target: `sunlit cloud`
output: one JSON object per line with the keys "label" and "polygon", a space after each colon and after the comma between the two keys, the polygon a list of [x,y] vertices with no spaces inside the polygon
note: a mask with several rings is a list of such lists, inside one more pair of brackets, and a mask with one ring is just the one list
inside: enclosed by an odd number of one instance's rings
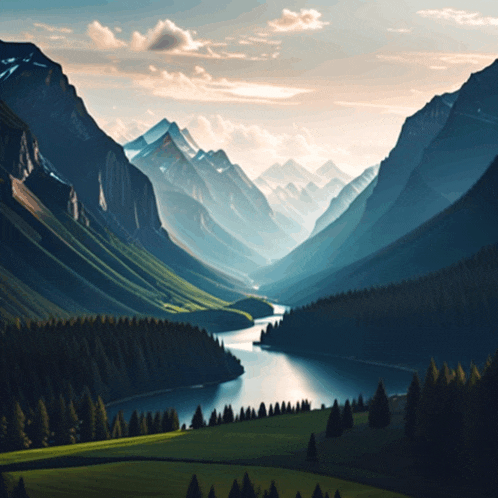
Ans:
{"label": "sunlit cloud", "polygon": [[240,164],[251,176],[255,177],[274,162],[283,162],[291,157],[304,165],[311,165],[316,166],[339,153],[347,154],[346,150],[327,145],[317,143],[313,132],[307,128],[294,124],[292,132],[282,133],[274,133],[261,126],[234,122],[219,115],[205,116],[201,115],[191,120],[187,127],[201,147],[212,149],[222,148],[227,151],[232,161]]}
{"label": "sunlit cloud", "polygon": [[158,21],[155,27],[149,30],[146,35],[142,35],[139,31],[134,31],[132,36],[131,45],[132,50],[139,51],[153,51],[174,52],[176,53],[188,51],[196,51],[207,43],[193,39],[194,32],[180,28],[172,21],[167,19]]}
{"label": "sunlit cloud", "polygon": [[229,80],[225,78],[215,78],[201,66],[197,65],[194,69],[193,74],[189,76],[181,72],[169,72],[165,70],[159,71],[154,67],[149,76],[141,75],[134,78],[134,84],[146,89],[156,96],[186,101],[213,102],[237,102],[273,104],[286,103],[296,104],[288,100],[301,94],[310,93],[309,89],[254,83],[241,80]]}
{"label": "sunlit cloud", "polygon": [[450,65],[481,65],[488,64],[495,60],[496,54],[470,53],[457,53],[435,52],[404,52],[406,53],[388,54],[377,54],[376,58],[387,62],[391,62],[414,65],[422,65],[432,69],[445,69]]}
{"label": "sunlit cloud", "polygon": [[96,121],[101,128],[118,143],[123,144],[132,140],[139,136],[149,129],[154,124],[152,122],[135,119],[125,119],[117,118],[111,120],[96,116]]}
{"label": "sunlit cloud", "polygon": [[400,106],[389,104],[375,103],[367,102],[345,101],[334,101],[334,104],[342,106],[359,108],[370,108],[381,109],[385,113],[392,114],[409,115],[418,109],[414,107]]}
{"label": "sunlit cloud", "polygon": [[458,10],[451,8],[446,8],[442,9],[437,9],[421,10],[416,13],[423,17],[448,21],[452,21],[460,25],[473,26],[498,26],[498,17],[492,17],[484,16],[479,12],[471,12],[463,10]]}
{"label": "sunlit cloud", "polygon": [[65,27],[58,27],[50,25],[43,23],[34,23],[33,25],[36,27],[44,29],[50,32],[55,32],[64,33],[68,34],[73,32],[73,30],[69,28]]}
{"label": "sunlit cloud", "polygon": [[122,32],[122,28],[117,26],[115,28],[114,26],[114,30],[118,33],[121,33]]}
{"label": "sunlit cloud", "polygon": [[413,28],[387,28],[387,31],[390,32],[403,34],[407,34],[412,32]]}
{"label": "sunlit cloud", "polygon": [[301,9],[300,12],[295,12],[288,9],[283,9],[281,17],[268,22],[268,24],[273,31],[280,32],[297,32],[309,30],[318,30],[329,24],[329,22],[320,21],[321,13],[314,9]]}
{"label": "sunlit cloud", "polygon": [[128,45],[122,40],[118,39],[110,28],[102,25],[99,21],[95,20],[87,26],[87,35],[91,38],[94,43],[99,49],[104,50],[116,49]]}

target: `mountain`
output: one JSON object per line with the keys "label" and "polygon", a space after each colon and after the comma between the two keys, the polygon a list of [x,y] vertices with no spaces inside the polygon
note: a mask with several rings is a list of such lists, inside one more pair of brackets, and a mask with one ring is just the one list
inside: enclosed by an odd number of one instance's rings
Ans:
{"label": "mountain", "polygon": [[344,184],[349,183],[352,179],[352,177],[343,171],[342,171],[333,161],[329,160],[325,163],[315,171],[315,175],[326,179],[329,181],[336,179],[339,180]]}
{"label": "mountain", "polygon": [[341,190],[338,196],[332,199],[327,209],[317,220],[314,228],[310,236],[312,237],[332,223],[344,213],[353,200],[370,184],[377,173],[377,168],[373,167],[369,167],[364,172],[349,183]]}
{"label": "mountain", "polygon": [[416,277],[446,267],[474,254],[484,246],[498,243],[498,225],[495,220],[498,215],[498,159],[495,159],[475,185],[462,197],[443,211],[408,234],[375,253],[336,271],[329,269],[313,276],[301,280],[278,295],[284,301],[292,304],[309,302],[323,296],[352,289],[358,289],[382,285]]}
{"label": "mountain", "polygon": [[301,280],[312,275],[320,273],[329,266],[329,258],[348,238],[357,226],[365,211],[367,201],[376,186],[378,177],[374,176],[370,183],[352,202],[343,214],[323,230],[305,240],[285,257],[273,264],[256,271],[250,276],[261,285],[260,291],[267,295],[279,295],[282,289],[289,288],[296,284],[301,285]]}
{"label": "mountain", "polygon": [[290,159],[282,165],[276,163],[266,170],[258,177],[258,181],[263,180],[274,188],[279,185],[284,186],[289,183],[293,183],[300,186],[303,186],[310,182],[320,183],[322,178],[312,173],[292,159]]}
{"label": "mountain", "polygon": [[31,130],[47,163],[56,171],[58,177],[64,179],[73,187],[89,216],[93,217],[98,224],[116,234],[121,240],[138,244],[167,265],[174,272],[205,291],[230,299],[237,297],[240,283],[202,264],[172,242],[161,225],[152,184],[146,176],[128,161],[121,147],[100,130],[62,71],[62,67],[49,59],[32,43],[12,43],[0,42],[0,58],[2,70],[0,81],[0,96],[8,106]]}
{"label": "mountain", "polygon": [[[242,271],[246,274],[254,269],[254,262],[264,263],[266,259],[278,257],[288,251],[296,242],[276,223],[275,216],[264,195],[237,164],[233,164],[223,150],[213,151],[196,150],[196,144],[191,134],[166,120],[168,124],[166,133],[153,142],[148,144],[133,157],[132,162],[142,171],[148,175],[161,194],[160,205],[169,207],[174,216],[164,213],[177,240],[181,240],[187,248],[189,242],[195,244],[189,232],[192,227],[185,216],[177,216],[179,212],[166,197],[170,191],[182,192],[198,202],[189,204],[188,212],[196,204],[197,219],[209,219],[209,225],[217,228],[246,246],[245,255],[237,264],[232,257],[228,270]],[[200,256],[205,251],[206,261],[213,263],[214,246],[210,248],[208,239],[214,242],[214,238],[210,237],[201,244],[196,244],[188,249]],[[227,250],[218,252],[217,260],[224,258]],[[183,197],[183,207],[188,205]],[[248,264],[246,256],[253,262]],[[143,135],[145,141],[148,132]],[[199,211],[200,205],[205,209]]]}

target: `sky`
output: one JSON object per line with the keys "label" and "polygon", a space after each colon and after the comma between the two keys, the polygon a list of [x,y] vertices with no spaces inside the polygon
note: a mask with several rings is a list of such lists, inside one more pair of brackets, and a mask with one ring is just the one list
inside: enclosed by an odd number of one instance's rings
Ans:
{"label": "sky", "polygon": [[292,158],[312,171],[330,159],[349,174],[357,174],[386,157],[396,142],[404,120],[425,105],[433,96],[458,89],[471,75],[492,63],[498,55],[498,5],[488,0],[320,0],[316,2],[288,0],[1,0],[0,39],[7,41],[33,41],[49,57],[60,64],[100,127],[121,144],[138,136],[164,117],[188,129],[201,147],[207,150],[223,148],[253,179],[274,163]]}

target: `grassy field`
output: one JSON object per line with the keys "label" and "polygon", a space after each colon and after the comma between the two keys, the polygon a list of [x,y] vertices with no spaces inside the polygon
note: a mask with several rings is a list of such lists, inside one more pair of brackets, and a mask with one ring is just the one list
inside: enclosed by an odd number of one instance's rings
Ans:
{"label": "grassy field", "polygon": [[[206,495],[212,483],[219,492],[217,498],[225,498],[234,478],[241,479],[245,469],[263,490],[267,488],[271,479],[275,479],[282,497],[294,498],[297,490],[301,491],[303,498],[308,498],[317,482],[332,496],[336,489],[340,489],[343,498],[407,498],[482,498],[477,488],[462,485],[457,479],[449,483],[430,481],[417,472],[410,447],[404,438],[402,414],[396,414],[389,428],[373,430],[367,426],[368,413],[355,414],[355,427],[338,438],[325,439],[324,432],[330,409],[294,415],[286,415],[204,429],[59,447],[0,454],[0,464],[9,475],[17,478],[22,474],[32,497],[101,496],[124,496],[163,496],[183,498],[192,474],[198,475]],[[311,431],[317,436],[318,463],[306,462],[306,449]]]}

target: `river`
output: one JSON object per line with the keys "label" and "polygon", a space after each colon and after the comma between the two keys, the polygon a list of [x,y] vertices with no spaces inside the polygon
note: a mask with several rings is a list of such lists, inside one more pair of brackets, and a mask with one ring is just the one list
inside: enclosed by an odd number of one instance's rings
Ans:
{"label": "river", "polygon": [[255,320],[255,325],[246,329],[216,334],[231,352],[240,359],[245,369],[245,373],[237,379],[217,385],[174,389],[168,392],[112,403],[107,409],[110,419],[119,410],[124,410],[125,418],[129,419],[133,410],[153,412],[171,407],[176,408],[181,423],[189,425],[196,408],[200,403],[206,422],[214,408],[223,411],[224,405],[231,404],[235,413],[240,413],[240,407],[252,406],[257,412],[260,402],[264,401],[268,410],[270,403],[290,401],[292,405],[305,398],[312,402],[311,408],[319,408],[323,402],[327,406],[331,406],[336,398],[342,403],[348,398],[352,400],[362,393],[365,400],[374,394],[379,378],[383,378],[388,394],[405,393],[412,378],[412,371],[402,368],[370,364],[318,354],[302,354],[274,351],[253,345],[253,341],[259,341],[260,333],[270,323],[275,323],[281,320],[285,307],[277,305],[273,316]]}

